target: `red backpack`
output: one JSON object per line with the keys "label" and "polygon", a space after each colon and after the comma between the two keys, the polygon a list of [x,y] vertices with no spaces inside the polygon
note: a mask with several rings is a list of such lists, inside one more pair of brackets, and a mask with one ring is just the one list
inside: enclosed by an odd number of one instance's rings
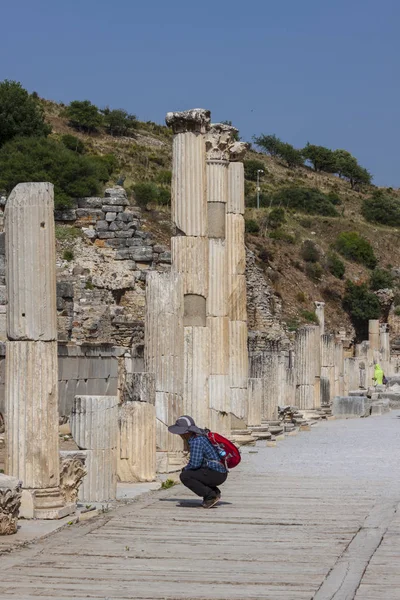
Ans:
{"label": "red backpack", "polygon": [[211,443],[216,449],[221,458],[221,462],[225,465],[228,470],[233,468],[237,466],[241,461],[241,456],[238,448],[230,441],[224,437],[217,433],[206,430],[207,435],[208,439]]}

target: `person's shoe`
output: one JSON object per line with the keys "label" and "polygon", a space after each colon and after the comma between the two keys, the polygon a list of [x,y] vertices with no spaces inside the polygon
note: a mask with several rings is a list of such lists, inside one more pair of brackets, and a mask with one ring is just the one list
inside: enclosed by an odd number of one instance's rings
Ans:
{"label": "person's shoe", "polygon": [[219,502],[220,498],[221,497],[216,496],[216,497],[206,500],[202,503],[203,508],[207,508],[208,509],[212,507]]}

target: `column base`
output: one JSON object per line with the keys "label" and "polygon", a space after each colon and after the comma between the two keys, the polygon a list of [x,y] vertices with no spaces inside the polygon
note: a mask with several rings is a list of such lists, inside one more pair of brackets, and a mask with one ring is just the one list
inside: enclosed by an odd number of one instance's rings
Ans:
{"label": "column base", "polygon": [[35,489],[23,489],[21,499],[20,518],[31,519],[40,519],[51,520],[60,519],[75,512],[76,508],[76,504],[65,504],[59,488],[55,488]]}

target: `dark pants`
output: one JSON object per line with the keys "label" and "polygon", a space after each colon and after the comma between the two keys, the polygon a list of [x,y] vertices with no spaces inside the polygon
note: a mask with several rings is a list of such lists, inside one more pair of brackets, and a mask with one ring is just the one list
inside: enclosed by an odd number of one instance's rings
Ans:
{"label": "dark pants", "polygon": [[181,482],[188,488],[196,494],[204,498],[205,501],[215,497],[221,493],[217,486],[223,484],[227,478],[227,472],[223,473],[207,468],[202,468],[195,470],[183,470],[180,476]]}

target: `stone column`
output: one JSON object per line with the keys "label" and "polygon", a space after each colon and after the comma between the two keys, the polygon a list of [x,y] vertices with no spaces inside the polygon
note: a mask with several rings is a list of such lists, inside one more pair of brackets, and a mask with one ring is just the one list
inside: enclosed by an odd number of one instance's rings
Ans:
{"label": "stone column", "polygon": [[166,119],[167,125],[172,128],[174,134],[173,147],[172,190],[172,220],[176,230],[176,236],[172,238],[172,271],[182,277],[183,289],[182,289],[184,337],[184,355],[182,387],[183,398],[181,414],[190,414],[201,428],[209,425],[210,332],[207,327],[207,300],[209,288],[209,260],[207,188],[205,135],[210,126],[210,112],[202,109],[194,109],[189,111],[168,113]]}
{"label": "stone column", "polygon": [[295,343],[296,388],[296,405],[303,410],[314,410],[320,407],[320,399],[319,395],[320,389],[319,383],[320,371],[320,330],[319,326],[306,326],[301,328],[296,332]]}
{"label": "stone column", "polygon": [[281,379],[282,371],[281,372],[282,357],[281,348],[279,342],[268,340],[263,340],[263,347],[259,349],[257,355],[252,355],[252,359],[250,362],[250,374],[251,378],[259,378],[262,382],[262,392],[261,415],[263,421],[270,421],[278,419],[278,406],[282,397],[284,383]]}
{"label": "stone column", "polygon": [[263,390],[263,380],[260,378],[249,378],[248,383],[248,410],[247,423],[249,427],[254,427],[261,426],[261,409]]}
{"label": "stone column", "polygon": [[344,371],[343,373],[344,365],[344,354],[343,343],[340,338],[336,337],[335,340],[335,377],[335,383],[334,396],[344,396]]}
{"label": "stone column", "polygon": [[335,377],[335,340],[334,335],[328,334],[323,334],[321,337],[321,405],[327,407],[329,406],[334,395]]}
{"label": "stone column", "polygon": [[232,422],[232,428],[242,428],[246,425],[248,401],[247,396],[247,381],[249,376],[247,314],[246,278],[245,274],[246,260],[244,210],[244,169],[242,160],[249,145],[241,143],[234,143],[230,149],[230,160],[228,175],[228,196],[226,220],[226,239],[228,291],[229,340],[230,386]]}
{"label": "stone column", "polygon": [[386,376],[391,374],[390,371],[390,336],[389,331],[388,324],[385,323],[380,326],[380,345],[381,361],[381,365],[383,369]]}
{"label": "stone column", "polygon": [[321,335],[325,334],[324,333],[325,315],[324,316],[325,307],[325,303],[320,301],[316,301],[314,302],[315,306],[315,312],[320,328]]}
{"label": "stone column", "polygon": [[210,420],[213,424],[214,429],[228,433],[230,428],[230,409],[229,362],[229,331],[226,242],[225,243],[226,211],[228,199],[228,182],[229,148],[232,143],[232,134],[238,130],[223,124],[214,124],[206,135],[206,159],[209,257],[209,286],[207,302],[207,323],[210,333],[210,364],[209,397]]}
{"label": "stone column", "polygon": [[153,373],[133,373],[127,375],[122,391],[122,402],[118,410],[118,422],[119,428],[117,462],[117,471],[119,482],[139,482],[154,481],[156,474],[156,450],[155,377]]}
{"label": "stone column", "polygon": [[173,424],[178,417],[185,414],[183,401],[184,379],[184,329],[183,325],[184,315],[183,279],[181,275],[175,272],[159,273],[154,271],[147,274],[146,283],[146,307],[144,356],[146,372],[155,374],[155,399],[157,466],[158,472],[170,472],[183,463],[183,445],[179,436],[170,434],[167,429],[168,425]]}
{"label": "stone column", "polygon": [[358,390],[360,383],[360,358],[344,358],[344,396],[348,396],[350,391]]}
{"label": "stone column", "polygon": [[57,357],[56,278],[53,187],[51,183],[24,183],[16,186],[10,195],[5,209],[7,279],[8,295],[5,392],[6,402],[6,472],[23,482],[21,516],[28,518],[60,518],[74,511],[74,505],[65,505],[60,490],[59,455],[58,440],[58,380]]}
{"label": "stone column", "polygon": [[368,332],[369,342],[370,349],[374,352],[380,350],[380,327],[379,320],[369,320]]}
{"label": "stone column", "polygon": [[71,415],[71,432],[74,439],[79,448],[86,451],[86,457],[85,466],[87,473],[79,490],[79,499],[83,502],[106,502],[116,499],[117,481],[117,453],[118,431],[118,396],[76,396]]}

